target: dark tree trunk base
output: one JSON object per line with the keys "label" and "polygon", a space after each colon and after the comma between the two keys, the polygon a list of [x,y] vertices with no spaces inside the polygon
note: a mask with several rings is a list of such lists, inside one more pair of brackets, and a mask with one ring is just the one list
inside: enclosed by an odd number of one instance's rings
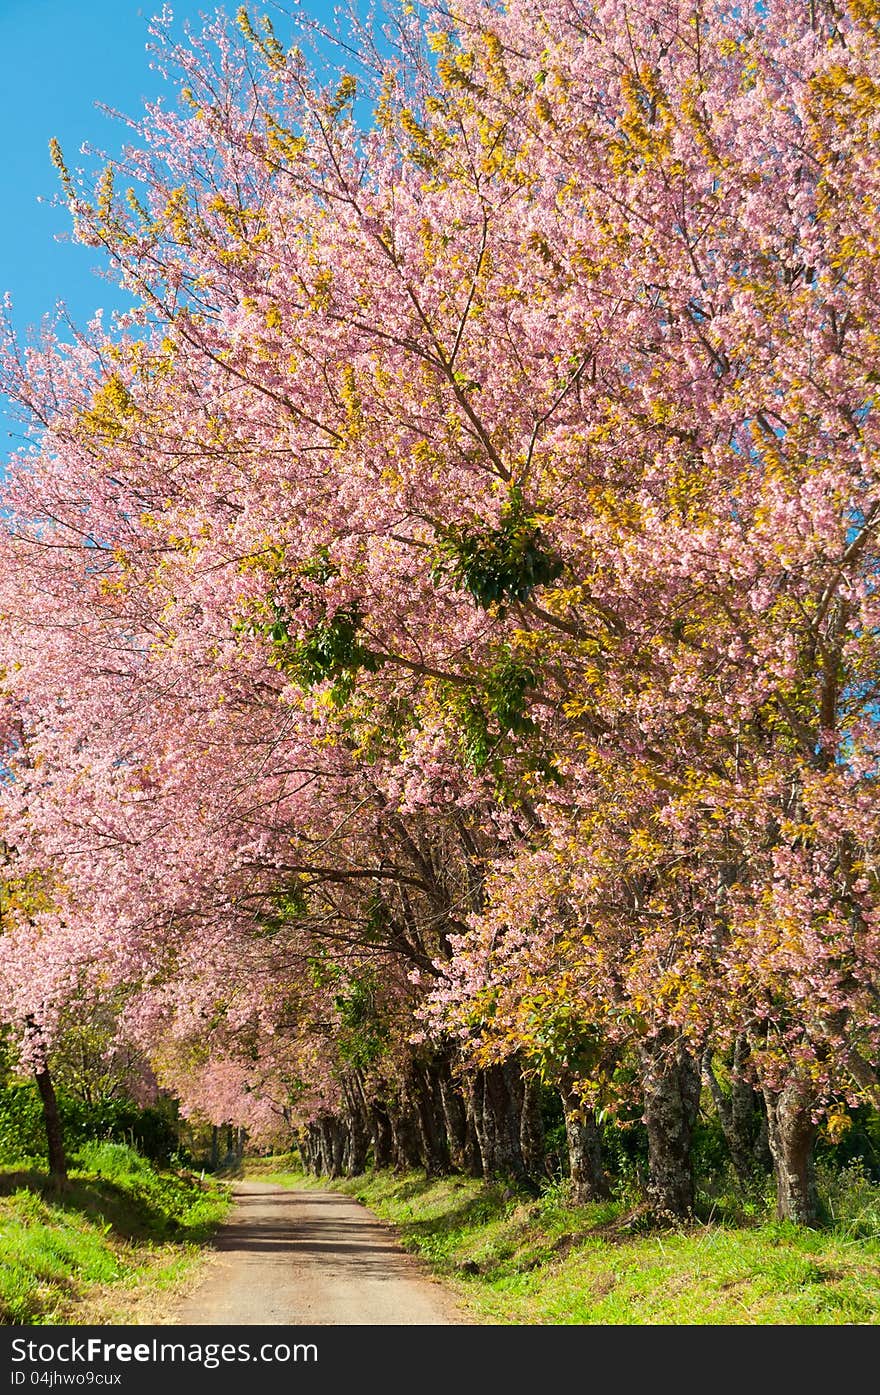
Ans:
{"label": "dark tree trunk base", "polygon": [[767,1107],[768,1136],[777,1188],[777,1218],[813,1227],[818,1221],[818,1205],[815,1180],[814,1151],[818,1130],[810,1115],[811,1098],[807,1088],[801,1081],[791,1081],[778,1093],[765,1087],[764,1094]]}
{"label": "dark tree trunk base", "polygon": [[609,1188],[603,1164],[601,1138],[593,1110],[584,1106],[579,1097],[572,1090],[560,1088],[560,1094],[563,1106],[568,1153],[572,1200],[576,1206],[608,1198]]}
{"label": "dark tree trunk base", "polygon": [[699,1068],[681,1040],[671,1029],[665,1029],[641,1045],[639,1051],[644,1101],[644,1120],[648,1134],[649,1164],[648,1194],[650,1203],[659,1221],[687,1219],[692,1216],[694,1204],[694,1181],[691,1148],[692,1131],[698,1114],[701,1081]]}
{"label": "dark tree trunk base", "polygon": [[50,1178],[55,1185],[64,1186],[68,1183],[68,1170],[61,1123],[54,1087],[48,1067],[44,1067],[35,1071],[37,1085],[41,1099],[46,1135]]}

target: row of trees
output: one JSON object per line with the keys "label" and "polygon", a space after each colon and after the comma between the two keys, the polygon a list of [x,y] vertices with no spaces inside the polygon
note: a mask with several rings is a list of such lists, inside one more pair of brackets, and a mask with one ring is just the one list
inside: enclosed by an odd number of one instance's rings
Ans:
{"label": "row of trees", "polygon": [[815,1218],[812,1154],[819,1127],[839,1137],[851,1106],[878,1101],[878,940],[877,241],[880,13],[874,1],[736,4],[462,0],[452,11],[429,3],[335,37],[299,19],[296,44],[241,10],[236,31],[217,20],[184,48],[156,34],[180,101],[150,109],[92,191],[53,151],[80,239],[103,252],[136,307],[115,326],[3,349],[3,385],[41,427],[37,444],[10,467],[2,545],[4,816],[10,910],[0,948],[5,1012],[38,1070],[71,1003],[113,1003],[120,1037],[137,1042],[186,1107],[266,1136],[282,1121],[313,1166],[333,1171],[374,1161],[531,1174],[541,1171],[539,1086],[559,1092],[578,1196],[607,1187],[596,1119],[643,1118],[653,1202],[675,1216],[693,1208],[691,1138],[702,1086],[714,1100],[739,1173],[748,1174],[764,1119],[782,1216]]}

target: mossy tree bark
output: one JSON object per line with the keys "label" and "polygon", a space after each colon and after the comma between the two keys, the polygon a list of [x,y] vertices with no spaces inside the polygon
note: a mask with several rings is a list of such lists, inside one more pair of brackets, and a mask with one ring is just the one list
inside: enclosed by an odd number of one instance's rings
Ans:
{"label": "mossy tree bark", "polygon": [[573,1089],[570,1080],[560,1084],[559,1091],[563,1107],[570,1173],[572,1200],[579,1205],[608,1198],[609,1189],[603,1161],[601,1138],[594,1111],[583,1103],[582,1099]]}
{"label": "mossy tree bark", "polygon": [[681,1039],[672,1029],[664,1029],[639,1045],[639,1057],[644,1105],[644,1120],[648,1137],[649,1167],[648,1186],[649,1198],[658,1215],[678,1219],[688,1218],[694,1211],[694,1178],[691,1146],[693,1129],[698,1114],[701,1082],[699,1067]]}
{"label": "mossy tree bark", "polygon": [[818,1212],[814,1162],[814,1150],[818,1129],[811,1116],[810,1107],[812,1102],[809,1090],[802,1081],[792,1080],[779,1091],[763,1088],[767,1110],[768,1134],[777,1192],[777,1218],[809,1226],[817,1224]]}

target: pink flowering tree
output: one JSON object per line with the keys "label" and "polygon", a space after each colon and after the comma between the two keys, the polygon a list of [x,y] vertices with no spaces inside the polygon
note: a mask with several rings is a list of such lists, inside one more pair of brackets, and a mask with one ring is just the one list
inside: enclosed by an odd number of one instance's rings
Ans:
{"label": "pink flowering tree", "polygon": [[[715,1049],[740,1050],[765,1098],[782,1215],[813,1218],[811,1151],[819,1119],[876,1093],[876,591],[875,236],[877,32],[872,5],[596,6],[514,3],[404,13],[385,43],[363,42],[334,76],[242,13],[239,39],[217,23],[188,50],[166,45],[165,60],[181,74],[178,106],[149,110],[126,153],[88,193],[55,154],[81,238],[102,249],[141,306],[115,336],[96,324],[73,345],[5,352],[4,382],[44,426],[39,449],[12,470],[3,601],[10,687],[25,708],[37,762],[13,797],[20,855],[56,865],[95,946],[123,980],[150,992],[210,993],[198,944],[245,945],[259,906],[292,881],[347,888],[324,918],[324,933],[340,934],[362,877],[396,887],[382,949],[399,967],[400,1040],[433,978],[431,1031],[466,1043],[497,1117],[523,1110],[523,1056],[564,1089],[573,1140],[623,1051],[637,1062],[658,1209],[686,1215],[694,1204],[689,1148],[701,1073]],[[308,950],[318,932],[313,905],[284,932]],[[535,1012],[560,1028],[539,1040]]]}

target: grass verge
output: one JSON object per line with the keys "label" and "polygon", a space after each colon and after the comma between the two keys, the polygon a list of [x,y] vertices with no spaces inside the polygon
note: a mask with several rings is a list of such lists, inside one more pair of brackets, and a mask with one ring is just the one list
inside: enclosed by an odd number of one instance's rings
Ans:
{"label": "grass verge", "polygon": [[52,1189],[45,1174],[34,1170],[0,1169],[0,1324],[153,1322],[160,1308],[201,1258],[201,1247],[225,1215],[229,1203],[226,1187],[185,1174],[160,1172],[128,1146],[114,1143],[88,1144],[76,1157],[66,1189]]}
{"label": "grass verge", "polygon": [[714,1221],[660,1231],[644,1229],[643,1213],[621,1201],[574,1208],[568,1204],[564,1185],[550,1185],[538,1199],[517,1195],[508,1187],[457,1177],[427,1179],[421,1174],[380,1173],[329,1182],[294,1172],[292,1160],[271,1159],[248,1165],[248,1175],[299,1187],[328,1187],[356,1197],[395,1227],[405,1247],[425,1257],[435,1274],[452,1287],[462,1308],[477,1322],[497,1324],[785,1324],[790,1325],[875,1324],[880,1318],[880,1194],[857,1176],[838,1189],[835,1224],[818,1232],[767,1220],[746,1225]]}

